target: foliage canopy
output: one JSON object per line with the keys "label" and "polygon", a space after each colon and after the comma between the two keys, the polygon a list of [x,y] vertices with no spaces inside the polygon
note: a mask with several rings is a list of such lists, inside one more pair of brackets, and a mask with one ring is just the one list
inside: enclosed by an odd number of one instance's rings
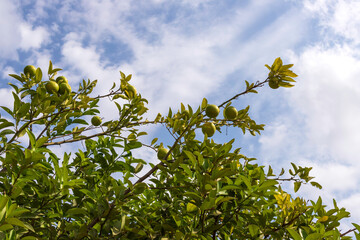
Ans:
{"label": "foliage canopy", "polygon": [[[129,83],[132,76],[121,73],[120,83],[114,83],[108,94],[96,96],[91,95],[97,81],[83,80],[77,91],[71,91],[70,86],[65,86],[63,92],[55,88],[49,91],[49,83],[56,85],[55,76],[62,69],[54,68],[50,60],[47,80],[43,80],[43,74],[40,68],[27,67],[21,75],[9,74],[19,82],[12,85],[13,109],[1,106],[4,117],[0,116],[0,238],[5,239],[202,239],[349,239],[348,233],[354,232],[358,240],[360,227],[354,223],[354,229],[341,233],[338,228],[340,220],[350,216],[346,209],[338,207],[334,199],[332,209],[325,209],[320,196],[316,202],[293,197],[281,188],[281,181],[293,181],[295,193],[305,183],[321,188],[310,175],[311,167],[301,167],[292,163],[292,169],[275,174],[270,166],[259,165],[255,159],[244,156],[239,149],[232,149],[235,139],[224,143],[217,143],[211,138],[213,130],[201,132],[202,127],[213,123],[217,132],[224,126],[242,129],[243,133],[258,134],[264,129],[264,125],[256,123],[249,115],[249,107],[237,110],[232,108],[231,116],[223,117],[213,114],[208,118],[205,110],[210,105],[205,98],[197,108],[183,105],[176,112],[170,109],[166,117],[159,114],[152,121],[145,118],[147,100]],[[264,81],[253,83],[246,82],[246,90],[216,106],[220,109],[228,109],[233,101],[244,94],[257,93],[256,89],[267,83],[273,88],[292,87],[296,74],[291,71],[292,64],[284,65],[278,57],[271,66],[266,65],[270,72]],[[148,134],[140,130],[142,125],[161,125],[168,129],[173,138],[172,144],[166,146],[156,138],[150,143],[144,142],[140,136]],[[100,117],[92,118],[99,115],[98,103],[108,97],[118,108],[118,116],[114,120],[102,122]],[[156,165],[145,159],[134,158],[132,151],[140,148],[151,148],[160,159]],[[84,146],[72,154],[66,152],[61,156],[56,155],[50,147],[82,142]],[[151,169],[144,173],[144,165],[149,165]]]}

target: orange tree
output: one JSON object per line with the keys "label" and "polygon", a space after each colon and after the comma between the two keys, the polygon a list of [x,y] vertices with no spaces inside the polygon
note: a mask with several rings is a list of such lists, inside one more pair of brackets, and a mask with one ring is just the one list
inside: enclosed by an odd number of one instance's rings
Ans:
{"label": "orange tree", "polygon": [[[237,109],[230,104],[239,97],[249,93],[256,93],[257,88],[267,84],[272,88],[291,87],[297,75],[291,71],[292,64],[284,65],[278,57],[271,66],[266,65],[270,72],[263,82],[247,83],[245,90],[220,104],[208,104],[206,98],[195,108],[181,104],[180,110],[170,110],[166,116],[159,115],[154,119],[144,119],[143,114],[147,112],[146,101],[129,82],[132,77],[121,72],[120,83],[114,83],[108,94],[91,96],[97,81],[82,81],[77,90],[73,92],[65,76],[55,77],[61,69],[49,65],[47,80],[43,80],[42,70],[28,65],[20,75],[9,74],[19,82],[12,85],[13,108],[2,107],[2,115],[0,119],[0,235],[2,239],[294,239],[349,239],[348,233],[353,233],[359,238],[357,224],[346,232],[339,232],[339,220],[350,216],[346,210],[337,206],[334,199],[332,208],[325,208],[320,197],[316,202],[292,196],[281,188],[280,183],[284,181],[293,182],[295,193],[303,183],[321,187],[309,174],[312,167],[303,167],[292,164],[291,169],[275,174],[270,166],[259,165],[255,159],[247,157],[232,146],[235,140],[219,144],[210,137],[223,126],[243,129],[243,133],[260,134],[264,127],[250,118],[249,107]],[[142,125],[160,125],[168,129],[174,140],[167,146],[156,137],[150,144],[139,137],[147,133],[140,130]],[[118,116],[111,121],[103,122],[97,104],[108,97],[118,108]],[[140,148],[150,148],[160,160],[155,165],[146,159],[135,158],[131,152]],[[71,154],[56,155],[50,147],[81,142],[84,146]],[[149,165],[148,171],[142,171],[144,165]]]}

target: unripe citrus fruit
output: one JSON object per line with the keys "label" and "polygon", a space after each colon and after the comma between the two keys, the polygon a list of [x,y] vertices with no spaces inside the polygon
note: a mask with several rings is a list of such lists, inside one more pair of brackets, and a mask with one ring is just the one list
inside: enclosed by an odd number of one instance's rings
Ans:
{"label": "unripe citrus fruit", "polygon": [[92,125],[97,126],[99,126],[100,125],[102,121],[100,117],[98,116],[93,116],[91,120]]}
{"label": "unripe citrus fruit", "polygon": [[[162,147],[158,149],[158,151],[157,156],[159,160],[164,160],[164,159],[167,154],[169,150],[165,148]],[[168,159],[170,159],[170,155],[169,154]]]}
{"label": "unripe citrus fruit", "polygon": [[223,113],[225,118],[231,120],[235,119],[237,117],[238,113],[237,109],[235,107],[231,106],[230,106],[226,108],[225,108]]}
{"label": "unripe citrus fruit", "polygon": [[45,86],[46,89],[48,93],[55,93],[59,91],[59,85],[54,81],[49,81]]}
{"label": "unripe citrus fruit", "polygon": [[24,74],[29,77],[34,77],[36,73],[36,68],[32,65],[27,65],[24,69]]}
{"label": "unripe citrus fruit", "polygon": [[125,94],[127,97],[132,98],[136,95],[137,91],[136,91],[135,87],[134,87],[131,85],[127,85],[125,90]]}
{"label": "unripe citrus fruit", "polygon": [[71,91],[71,87],[68,83],[62,82],[59,84],[59,92],[60,94],[64,94],[65,92],[70,93]]}
{"label": "unripe citrus fruit", "polygon": [[215,104],[211,104],[207,106],[205,112],[208,117],[212,118],[216,118],[218,115],[220,111],[218,107],[219,106],[213,105]]}
{"label": "unripe citrus fruit", "polygon": [[269,83],[270,88],[275,89],[279,88],[279,86],[278,81],[274,80],[270,79],[272,80],[269,80],[268,85]]}
{"label": "unripe citrus fruit", "polygon": [[202,129],[203,134],[207,134],[208,138],[209,137],[213,136],[216,130],[216,128],[214,124],[210,122],[205,122],[207,123],[203,124]]}
{"label": "unripe citrus fruit", "polygon": [[68,83],[68,82],[67,78],[63,76],[60,76],[56,78],[56,81],[59,85],[63,82]]}

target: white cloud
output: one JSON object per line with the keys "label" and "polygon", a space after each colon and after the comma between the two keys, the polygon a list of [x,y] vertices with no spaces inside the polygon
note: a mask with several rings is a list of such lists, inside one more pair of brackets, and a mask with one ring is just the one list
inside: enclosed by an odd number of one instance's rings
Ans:
{"label": "white cloud", "polygon": [[26,23],[22,23],[19,27],[20,28],[21,40],[20,47],[25,50],[29,50],[31,48],[40,48],[42,44],[49,40],[50,35],[44,27],[37,27],[33,29],[31,25]]}
{"label": "white cloud", "polygon": [[2,71],[2,77],[6,79],[9,79],[10,78],[8,74],[16,73],[15,72],[13,68],[14,67],[9,66],[5,66],[1,71]]}
{"label": "white cloud", "polygon": [[20,8],[21,4],[17,1],[12,1],[4,0],[0,2],[0,32],[2,33],[2,37],[0,39],[0,52],[2,61],[7,59],[16,60],[18,59],[18,54],[17,50],[21,49],[27,51],[33,48],[38,49],[45,43],[49,40],[50,35],[47,31],[45,27],[41,26],[34,27],[31,23],[24,21],[23,17],[19,14],[21,13]]}
{"label": "white cloud", "polygon": [[[360,193],[357,193],[353,194],[349,197],[343,200],[339,201],[338,205],[342,207],[345,207],[347,211],[349,211],[351,214],[351,222],[359,223],[360,221],[360,210],[359,206],[360,198]],[[352,226],[351,228],[353,228]]]}
{"label": "white cloud", "polygon": [[323,187],[324,191],[331,193],[332,195],[339,194],[343,197],[347,193],[356,190],[358,185],[358,170],[357,166],[353,166],[339,163],[329,162],[324,164],[320,163],[315,163],[312,161],[306,161],[308,162],[303,162],[305,166],[309,165],[313,166],[312,174],[316,177],[315,181],[319,182]]}
{"label": "white cloud", "polygon": [[345,46],[337,46],[336,48],[326,49],[319,47],[310,48],[301,55],[296,65],[299,70],[300,78],[292,97],[293,103],[297,109],[303,113],[306,118],[306,125],[303,130],[307,137],[308,143],[319,149],[323,149],[339,161],[350,163],[359,162],[353,157],[359,155],[360,134],[356,134],[357,125],[360,120],[360,82],[356,80],[360,74],[360,61],[354,54],[353,50]]}
{"label": "white cloud", "polygon": [[[8,107],[8,108],[12,109],[13,105],[13,101],[12,90],[11,88],[0,88],[0,95],[2,100],[0,105],[3,106]],[[3,111],[2,109],[1,111]]]}
{"label": "white cloud", "polygon": [[2,59],[13,59],[11,60],[17,59],[16,49],[20,43],[21,39],[21,35],[18,26],[21,21],[21,18],[18,13],[16,4],[12,1],[5,1],[0,1],[0,32],[2,33],[2,37],[0,39],[0,54]]}
{"label": "white cloud", "polygon": [[[69,12],[70,21],[75,25],[80,25],[91,32],[89,40],[85,34],[67,34],[62,52],[64,56],[63,60],[86,76],[91,78],[96,72],[98,76],[109,70],[121,68],[115,64],[109,69],[105,66],[110,65],[101,56],[101,48],[95,47],[97,42],[102,41],[104,35],[110,35],[127,44],[133,52],[134,60],[120,69],[125,72],[134,74],[134,79],[133,83],[144,96],[149,99],[154,111],[165,111],[170,106],[178,105],[181,101],[192,104],[197,103],[206,95],[218,88],[226,76],[248,62],[253,62],[249,58],[258,61],[259,56],[265,56],[264,52],[270,49],[275,53],[280,48],[293,45],[298,34],[290,34],[293,37],[283,44],[278,44],[285,34],[289,35],[290,29],[280,27],[284,18],[291,18],[291,14],[287,14],[262,32],[255,35],[255,39],[250,39],[246,42],[239,44],[237,39],[245,34],[248,24],[253,24],[266,10],[265,6],[271,3],[253,3],[243,9],[234,12],[232,16],[221,18],[220,23],[212,19],[213,24],[205,24],[206,13],[201,20],[201,15],[197,16],[198,22],[189,22],[180,14],[178,21],[171,23],[164,23],[162,17],[151,16],[143,19],[139,18],[140,25],[155,36],[156,41],[152,41],[137,32],[135,24],[127,20],[120,14],[111,14],[112,11],[123,10],[122,7],[112,2],[107,2],[100,8],[98,2],[93,2],[85,7],[86,15],[82,15],[78,12]],[[85,38],[91,42],[90,46],[83,47],[82,42]],[[103,16],[95,19],[91,18],[81,19],[81,17],[90,15]],[[260,41],[265,38],[267,39],[260,48],[255,42]],[[290,19],[294,24],[301,21]],[[113,77],[106,80],[112,82]],[[105,75],[98,78],[105,79]],[[296,31],[303,28],[299,27]]]}
{"label": "white cloud", "polygon": [[348,39],[352,40],[357,43],[360,43],[360,14],[359,16],[360,8],[360,1],[338,1],[335,7],[334,6],[335,11],[329,22],[329,26],[333,28],[336,33],[345,37]]}
{"label": "white cloud", "polygon": [[327,31],[323,31],[323,34],[326,35],[328,41],[333,41],[339,38],[335,36],[345,37],[344,38],[351,41],[355,44],[360,44],[360,18],[359,14],[360,8],[360,2],[356,0],[305,0],[304,5],[305,9],[309,10],[313,13],[315,18],[319,18],[320,23]]}

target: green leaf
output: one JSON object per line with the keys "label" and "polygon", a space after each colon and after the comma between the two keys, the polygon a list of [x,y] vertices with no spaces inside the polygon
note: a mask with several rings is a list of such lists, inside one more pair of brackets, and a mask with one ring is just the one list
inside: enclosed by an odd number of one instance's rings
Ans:
{"label": "green leaf", "polygon": [[7,224],[5,223],[0,226],[0,231],[6,231],[14,228],[13,227],[11,224]]}
{"label": "green leaf", "polygon": [[48,138],[49,137],[42,137],[40,138],[36,141],[35,148],[39,148],[40,147],[45,143],[47,142]]}
{"label": "green leaf", "polygon": [[323,234],[319,233],[311,233],[313,234],[309,234],[305,239],[306,240],[317,240],[322,239]]}
{"label": "green leaf", "polygon": [[21,240],[36,240],[39,238],[32,236],[24,236],[26,237],[22,237]]}
{"label": "green leaf", "polygon": [[134,187],[133,193],[136,194],[140,194],[144,192],[148,187],[146,183],[140,182],[141,183],[137,183]]}
{"label": "green leaf", "polygon": [[36,144],[36,140],[35,136],[30,130],[26,128],[26,131],[29,137],[29,138],[31,145],[31,146],[35,146]]}
{"label": "green leaf", "polygon": [[196,211],[197,211],[198,207],[193,203],[189,202],[188,204],[187,202],[186,211],[190,213]]}
{"label": "green leaf", "polygon": [[10,74],[8,75],[16,79],[21,82],[25,81],[19,76],[15,74]]}
{"label": "green leaf", "polygon": [[281,82],[283,81],[279,82],[279,86],[282,87],[290,88],[294,86],[295,85],[285,82]]}
{"label": "green leaf", "polygon": [[217,201],[215,201],[217,205],[220,205],[221,203],[230,201],[236,199],[235,197],[229,197],[231,196],[223,197],[225,196],[220,196],[215,200]]}
{"label": "green leaf", "polygon": [[297,233],[294,229],[288,228],[286,229],[294,239],[295,240],[302,240],[302,237],[298,234],[300,233]]}
{"label": "green leaf", "polygon": [[360,225],[356,224],[357,223],[352,223],[355,228],[360,232]]}
{"label": "green leaf", "polygon": [[279,57],[275,59],[272,65],[271,70],[273,72],[277,72],[281,67],[283,63],[280,57]]}
{"label": "green leaf", "polygon": [[123,215],[121,219],[121,225],[120,230],[121,230],[125,227],[126,223],[126,215]]}
{"label": "green leaf", "polygon": [[9,129],[6,129],[0,132],[0,136],[4,136],[10,134],[14,134],[15,132],[14,131]]}
{"label": "green leaf", "polygon": [[135,166],[135,170],[134,173],[138,173],[142,170],[143,166],[143,164],[142,163],[138,163],[136,167]]}
{"label": "green leaf", "polygon": [[151,143],[150,145],[152,146],[153,145],[157,142],[158,138],[154,138]]}
{"label": "green leaf", "polygon": [[301,185],[301,182],[294,182],[294,192],[297,192],[299,189]]}
{"label": "green leaf", "polygon": [[12,212],[12,213],[7,216],[9,217],[16,217],[21,215],[27,212],[30,212],[30,210],[22,208],[18,208],[13,211]]}
{"label": "green leaf", "polygon": [[11,83],[8,83],[9,85],[13,87],[17,94],[19,93],[19,88],[15,85]]}
{"label": "green leaf", "polygon": [[35,82],[39,83],[42,79],[42,72],[40,68],[37,68],[36,71],[35,78]]}
{"label": "green leaf", "polygon": [[18,117],[21,118],[25,116],[26,116],[26,115],[29,111],[31,106],[30,103],[24,103],[26,104],[21,104],[23,105],[19,108],[18,113]]}
{"label": "green leaf", "polygon": [[62,70],[61,68],[56,68],[54,69],[49,73],[52,74]]}
{"label": "green leaf", "polygon": [[319,196],[317,201],[314,207],[314,211],[317,212],[320,208],[322,205],[322,198]]}
{"label": "green leaf", "polygon": [[205,98],[203,98],[201,105],[201,109],[205,109],[207,107],[208,103],[207,99]]}
{"label": "green leaf", "polygon": [[268,189],[274,186],[275,185],[276,185],[279,183],[275,180],[267,180],[265,181],[259,186],[258,190],[260,191],[264,189]]}
{"label": "green leaf", "polygon": [[20,220],[16,218],[6,218],[5,222],[10,223],[8,224],[19,226],[25,228],[27,228],[25,224]]}
{"label": "green leaf", "polygon": [[267,176],[274,176],[272,167],[269,165],[268,167],[268,171]]}
{"label": "green leaf", "polygon": [[87,210],[86,210],[82,208],[72,208],[68,210],[67,210],[65,215],[68,217],[74,216],[77,215],[85,215],[87,214]]}
{"label": "green leaf", "polygon": [[185,150],[184,151],[184,152],[193,164],[197,163],[196,162],[196,158],[193,154],[192,152]]}
{"label": "green leaf", "polygon": [[184,196],[190,197],[191,199],[198,200],[202,200],[202,197],[196,193],[194,192],[186,192],[185,191]]}
{"label": "green leaf", "polygon": [[241,179],[245,184],[250,191],[251,188],[251,184],[248,178],[242,175],[239,176]]}
{"label": "green leaf", "polygon": [[0,129],[2,129],[8,127],[14,126],[14,124],[10,122],[4,122],[0,124]]}
{"label": "green leaf", "polygon": [[0,107],[6,111],[9,115],[13,116],[13,112],[8,108],[4,106],[0,106]]}
{"label": "green leaf", "polygon": [[79,119],[74,119],[72,122],[72,124],[79,124],[90,125],[83,119],[81,119],[77,118]]}
{"label": "green leaf", "polygon": [[50,75],[53,68],[53,64],[52,64],[51,60],[49,61],[48,74]]}
{"label": "green leaf", "polygon": [[254,224],[250,224],[248,227],[251,235],[253,237],[257,236],[259,232],[259,226],[258,226]]}
{"label": "green leaf", "polygon": [[315,182],[310,182],[311,185],[319,189],[322,189],[322,187],[319,183]]}
{"label": "green leaf", "polygon": [[1,197],[0,202],[0,211],[5,207],[8,202],[9,198],[8,196],[0,196]]}

